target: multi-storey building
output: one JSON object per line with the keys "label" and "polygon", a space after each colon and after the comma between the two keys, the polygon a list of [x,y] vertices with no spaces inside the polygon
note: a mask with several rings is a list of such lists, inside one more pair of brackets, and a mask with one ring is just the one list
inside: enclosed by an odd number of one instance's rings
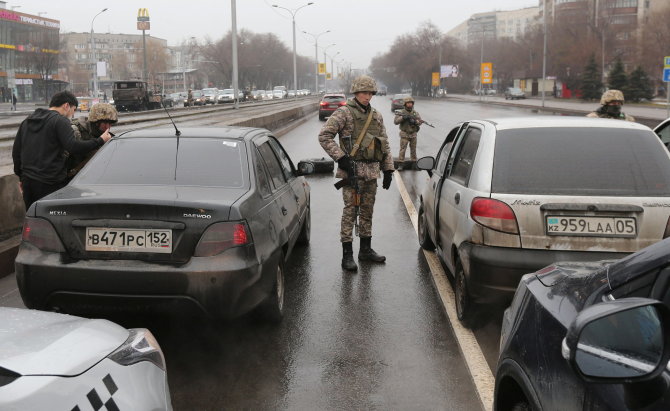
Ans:
{"label": "multi-storey building", "polygon": [[65,87],[58,74],[59,40],[60,21],[6,9],[6,2],[0,0],[0,101],[10,101],[12,91],[15,92],[19,101],[43,101],[56,91]]}
{"label": "multi-storey building", "polygon": [[500,39],[507,38],[516,40],[523,36],[526,31],[537,21],[539,14],[539,7],[528,7],[522,9],[506,11],[494,11],[474,14],[467,20],[463,22],[451,30],[447,32],[448,36],[458,39],[464,45],[474,42],[479,42],[483,38],[495,38]]}
{"label": "multi-storey building", "polygon": [[[102,93],[106,92],[109,96],[113,80],[143,79],[144,62],[142,34],[80,33],[65,33],[61,35],[62,49],[66,57],[62,62],[73,92],[78,95],[91,95],[93,88],[93,79],[96,68],[96,63],[98,68],[99,89]],[[147,46],[149,82],[160,83],[157,73],[165,72],[170,62],[170,55],[166,40],[146,35],[146,42]],[[97,64],[104,61],[105,64]]]}

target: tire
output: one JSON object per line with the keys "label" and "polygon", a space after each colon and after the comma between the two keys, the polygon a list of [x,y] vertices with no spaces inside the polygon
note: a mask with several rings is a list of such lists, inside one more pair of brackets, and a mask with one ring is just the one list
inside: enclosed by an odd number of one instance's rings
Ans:
{"label": "tire", "polygon": [[309,244],[311,236],[311,210],[309,205],[306,210],[305,220],[304,221],[299,235],[296,242],[301,245],[305,246]]}
{"label": "tire", "polygon": [[275,276],[273,279],[273,284],[271,293],[267,299],[259,307],[258,312],[264,321],[272,323],[278,323],[282,320],[284,312],[284,285],[285,285],[283,253],[280,252],[275,270]]}
{"label": "tire", "polygon": [[456,263],[454,278],[454,292],[456,309],[458,318],[464,326],[469,328],[472,324],[473,310],[473,303],[469,293],[465,276],[460,259]]}
{"label": "tire", "polygon": [[321,121],[325,121],[325,117],[324,117],[321,115],[319,115],[319,120]]}
{"label": "tire", "polygon": [[427,229],[426,222],[426,218],[422,205],[419,209],[418,222],[418,237],[420,246],[424,249],[429,251],[433,251],[436,247],[431,239]]}

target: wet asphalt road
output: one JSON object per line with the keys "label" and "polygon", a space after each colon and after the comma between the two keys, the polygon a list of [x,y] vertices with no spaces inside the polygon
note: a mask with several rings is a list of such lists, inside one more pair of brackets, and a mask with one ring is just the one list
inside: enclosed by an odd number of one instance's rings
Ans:
{"label": "wet asphalt road", "polygon": [[[386,264],[363,263],[355,275],[340,269],[341,249],[339,239],[342,195],[333,188],[334,178],[328,174],[308,176],[312,192],[312,241],[307,247],[297,248],[286,268],[286,315],[281,325],[271,326],[246,317],[231,322],[216,324],[204,319],[158,316],[112,316],[108,317],[126,327],[147,327],[155,334],[165,353],[173,405],[176,410],[267,409],[433,409],[475,410],[482,409],[475,389],[436,294],[426,262],[396,185],[387,191],[379,188],[373,223],[373,249],[387,256]],[[534,115],[530,110],[441,101],[418,101],[416,109],[437,128],[421,127],[417,156],[434,155],[449,129],[457,123],[471,118]],[[316,137],[322,124],[315,115],[279,139],[294,160],[324,156]],[[502,309],[496,307],[482,314],[475,333],[490,366],[495,365]],[[371,103],[384,115],[393,153],[397,156],[399,140],[388,97],[375,97]],[[427,177],[424,171],[401,171],[402,178],[415,205]],[[0,305],[17,305],[18,293],[0,289]]]}

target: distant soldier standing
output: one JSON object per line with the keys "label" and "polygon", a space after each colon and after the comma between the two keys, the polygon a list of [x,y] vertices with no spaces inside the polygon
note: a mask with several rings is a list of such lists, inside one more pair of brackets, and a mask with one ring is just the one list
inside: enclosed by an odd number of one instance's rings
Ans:
{"label": "distant soldier standing", "polygon": [[188,90],[187,99],[187,106],[190,107],[193,105],[193,96],[192,89],[190,89]]}
{"label": "distant soldier standing", "polygon": [[[344,203],[340,237],[343,249],[342,268],[349,271],[357,271],[357,266],[353,258],[353,230],[356,219],[356,210],[360,209],[358,233],[360,240],[359,261],[385,262],[385,256],[377,254],[371,246],[373,211],[377,188],[377,179],[383,170],[383,189],[389,189],[394,169],[393,161],[382,117],[370,104],[370,100],[377,91],[376,83],[371,77],[363,75],[357,78],[352,82],[351,91],[355,97],[347,101],[346,105],[339,108],[332,114],[321,130],[318,138],[321,145],[331,158],[339,163],[336,178],[349,178],[349,184],[343,188],[343,199]],[[356,205],[356,199],[360,197],[360,207]],[[335,140],[335,135],[339,135],[339,145]]]}
{"label": "distant soldier standing", "polygon": [[[115,108],[111,104],[105,103],[99,103],[92,106],[88,116],[80,119],[71,119],[71,125],[74,133],[75,139],[85,141],[95,139],[102,136],[109,136],[110,138],[114,136],[110,131],[112,125],[118,122],[118,114]],[[69,154],[66,164],[68,180],[74,177],[95,154],[98,150],[96,149],[83,155],[77,155]]]}
{"label": "distant soldier standing", "polygon": [[624,96],[622,92],[618,90],[611,89],[604,92],[600,101],[601,107],[595,111],[587,114],[587,117],[600,118],[607,118],[624,120],[629,121],[635,121],[634,117],[628,115],[621,111],[624,101]]}
{"label": "distant soldier standing", "polygon": [[395,112],[394,124],[399,125],[400,131],[400,145],[399,160],[404,162],[406,149],[409,143],[410,149],[410,161],[417,161],[416,147],[417,141],[417,136],[420,126],[423,122],[418,112],[414,111],[414,100],[410,95],[404,99],[403,104],[404,108]]}

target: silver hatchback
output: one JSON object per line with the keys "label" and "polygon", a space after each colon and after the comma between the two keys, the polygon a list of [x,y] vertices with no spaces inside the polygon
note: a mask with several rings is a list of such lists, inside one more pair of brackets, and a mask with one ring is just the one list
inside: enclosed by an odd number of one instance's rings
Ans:
{"label": "silver hatchback", "polygon": [[462,123],[449,132],[436,157],[424,157],[417,162],[418,168],[428,171],[430,179],[420,198],[419,218],[419,242],[424,249],[437,249],[438,255],[454,275],[457,312],[460,320],[467,325],[472,315],[473,303],[509,302],[522,275],[539,269],[557,261],[589,261],[620,258],[670,236],[670,156],[659,138],[648,127],[632,122],[574,117],[534,117],[471,121]]}

